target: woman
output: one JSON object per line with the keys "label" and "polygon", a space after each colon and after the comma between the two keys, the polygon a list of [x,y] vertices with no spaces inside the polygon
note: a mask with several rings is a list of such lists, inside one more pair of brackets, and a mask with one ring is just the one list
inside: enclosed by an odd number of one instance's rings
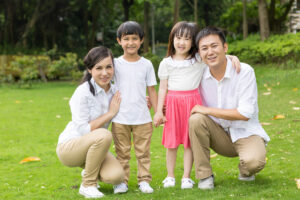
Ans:
{"label": "woman", "polygon": [[111,52],[107,47],[100,46],[90,50],[84,59],[84,63],[87,69],[87,73],[83,77],[82,83],[75,91],[70,101],[70,106],[72,115],[72,119],[59,137],[57,148],[57,154],[60,161],[65,165],[71,167],[80,167],[84,168],[82,175],[82,182],[79,191],[80,194],[88,198],[99,198],[105,195],[97,189],[97,180],[116,185],[122,182],[124,177],[124,172],[120,164],[112,154],[108,152],[112,139],[111,132],[107,130],[110,121],[118,112],[121,100],[120,94],[111,83],[114,73],[113,57]]}

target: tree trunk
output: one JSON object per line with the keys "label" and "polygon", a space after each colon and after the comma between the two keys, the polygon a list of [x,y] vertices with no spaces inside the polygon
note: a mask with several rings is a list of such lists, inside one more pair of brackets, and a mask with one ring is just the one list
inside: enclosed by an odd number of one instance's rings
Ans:
{"label": "tree trunk", "polygon": [[267,5],[266,0],[258,0],[258,10],[259,16],[260,32],[260,36],[262,41],[263,41],[268,38],[270,34],[269,23],[267,9]]}
{"label": "tree trunk", "polygon": [[128,21],[129,19],[129,11],[131,5],[132,7],[134,0],[123,0],[124,15],[124,21]]}
{"label": "tree trunk", "polygon": [[176,24],[178,22],[179,14],[179,0],[174,0],[174,11],[173,20],[173,24]]}
{"label": "tree trunk", "polygon": [[197,7],[198,3],[198,0],[194,0],[194,21],[197,25],[198,23],[198,13],[197,15],[198,11],[198,5]]}
{"label": "tree trunk", "polygon": [[96,35],[96,31],[98,26],[98,20],[100,12],[100,3],[102,3],[98,1],[94,1],[92,11],[92,29],[90,35],[89,39],[88,37],[89,43],[88,41],[89,47],[90,48],[92,48],[94,45]]}
{"label": "tree trunk", "polygon": [[143,52],[146,53],[149,51],[149,10],[151,5],[150,4],[147,0],[145,0],[144,3],[144,35],[145,33],[143,47]]}
{"label": "tree trunk", "polygon": [[5,2],[4,0],[5,8],[5,22],[4,39],[4,43],[11,44],[15,43],[14,42],[14,31],[13,33],[14,27],[14,12],[15,14],[14,6],[14,2],[10,0],[6,0]]}
{"label": "tree trunk", "polygon": [[247,0],[243,0],[243,38],[246,39],[248,35],[248,29],[247,14]]}
{"label": "tree trunk", "polygon": [[151,15],[151,22],[152,38],[152,53],[154,54],[156,53],[155,44],[155,26],[154,22],[155,18],[155,8],[153,4],[152,3],[151,10],[152,10]]}

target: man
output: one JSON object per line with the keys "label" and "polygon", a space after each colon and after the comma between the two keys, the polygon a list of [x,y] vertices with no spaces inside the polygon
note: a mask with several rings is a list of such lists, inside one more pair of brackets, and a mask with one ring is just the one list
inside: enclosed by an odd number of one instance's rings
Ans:
{"label": "man", "polygon": [[192,109],[189,121],[189,133],[192,150],[194,155],[196,178],[200,180],[198,184],[198,188],[203,189],[214,189],[214,179],[212,169],[210,163],[210,147],[218,154],[228,157],[234,157],[239,156],[240,161],[239,166],[239,180],[246,181],[251,181],[255,179],[255,174],[264,168],[266,153],[265,145],[270,139],[267,134],[261,126],[258,119],[257,88],[254,70],[247,64],[241,62],[241,72],[237,74],[230,60],[225,55],[228,49],[224,34],[219,28],[209,27],[200,31],[197,36],[196,40],[201,58],[209,67],[205,69],[199,89],[203,100],[203,106],[197,105]]}

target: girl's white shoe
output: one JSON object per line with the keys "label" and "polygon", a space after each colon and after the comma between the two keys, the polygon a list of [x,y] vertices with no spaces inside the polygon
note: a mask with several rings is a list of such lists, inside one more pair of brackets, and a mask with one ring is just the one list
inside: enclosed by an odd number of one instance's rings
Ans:
{"label": "girl's white shoe", "polygon": [[195,183],[192,179],[188,178],[182,178],[181,183],[181,189],[188,189],[193,188],[193,186]]}
{"label": "girl's white shoe", "polygon": [[171,177],[166,177],[162,183],[164,184],[164,188],[173,187],[175,186],[175,178]]}

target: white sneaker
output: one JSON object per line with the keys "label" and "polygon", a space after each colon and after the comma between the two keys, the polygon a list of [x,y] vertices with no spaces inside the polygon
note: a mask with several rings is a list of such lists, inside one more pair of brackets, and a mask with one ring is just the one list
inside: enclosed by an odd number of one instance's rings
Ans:
{"label": "white sneaker", "polygon": [[193,188],[193,186],[195,183],[192,179],[188,178],[182,178],[181,183],[181,189],[188,189]]}
{"label": "white sneaker", "polygon": [[250,177],[242,176],[240,173],[238,179],[242,181],[254,181],[255,179],[255,175],[249,176]]}
{"label": "white sneaker", "polygon": [[100,198],[104,196],[104,194],[102,193],[94,186],[85,187],[81,184],[79,191],[79,195],[80,194],[87,198]]}
{"label": "white sneaker", "polygon": [[114,194],[122,193],[126,193],[128,191],[128,187],[125,183],[121,183],[118,185],[114,185]]}
{"label": "white sneaker", "polygon": [[162,183],[164,184],[164,188],[173,187],[175,186],[175,178],[171,177],[166,177]]}
{"label": "white sneaker", "polygon": [[142,193],[153,193],[153,188],[149,185],[150,184],[144,181],[143,181],[139,183],[139,188]]}
{"label": "white sneaker", "polygon": [[[85,172],[85,170],[84,168],[81,172],[81,176],[83,177]],[[98,183],[97,184],[96,182],[96,186],[99,190],[100,186]]]}
{"label": "white sneaker", "polygon": [[205,189],[203,190],[208,189],[213,189],[214,187],[214,179],[213,175],[207,178],[203,179],[201,179],[198,183],[198,188],[201,189]]}

